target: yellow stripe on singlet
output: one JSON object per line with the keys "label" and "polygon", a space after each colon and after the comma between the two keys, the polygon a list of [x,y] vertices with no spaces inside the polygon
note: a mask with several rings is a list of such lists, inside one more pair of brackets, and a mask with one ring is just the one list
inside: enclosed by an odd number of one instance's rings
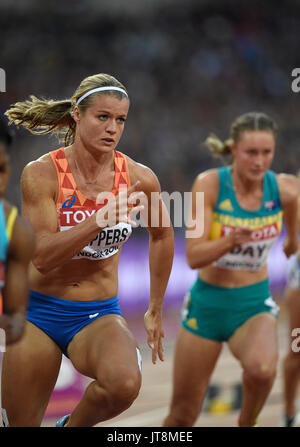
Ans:
{"label": "yellow stripe on singlet", "polygon": [[14,225],[18,212],[17,207],[13,206],[11,211],[7,219],[6,230],[7,236],[10,241],[12,234]]}

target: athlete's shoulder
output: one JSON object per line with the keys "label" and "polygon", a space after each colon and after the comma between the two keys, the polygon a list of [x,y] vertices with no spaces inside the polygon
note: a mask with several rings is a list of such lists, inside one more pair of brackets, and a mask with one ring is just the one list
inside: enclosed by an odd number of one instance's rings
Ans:
{"label": "athlete's shoulder", "polygon": [[30,195],[34,191],[38,193],[42,193],[43,191],[51,189],[56,190],[57,184],[57,176],[55,167],[51,159],[51,157],[48,153],[43,155],[37,159],[30,162],[25,166],[21,175],[21,188],[24,194],[26,190],[30,191]]}
{"label": "athlete's shoulder", "polygon": [[53,173],[55,173],[55,168],[51,159],[51,157],[49,153],[47,153],[36,159],[27,163],[23,170],[22,175],[22,177],[28,178],[36,177],[38,178],[42,176],[42,177],[46,176],[46,180],[49,176],[53,176]]}
{"label": "athlete's shoulder", "polygon": [[139,180],[144,188],[155,189],[159,188],[159,182],[158,178],[151,168],[140,163],[135,161],[127,155],[123,154],[126,157],[128,166],[129,173],[132,185]]}
{"label": "athlete's shoulder", "polygon": [[219,169],[217,168],[213,168],[202,172],[198,174],[194,181],[193,185],[193,189],[201,190],[205,189],[210,190],[210,188],[214,188],[218,187],[219,183]]}
{"label": "athlete's shoulder", "polygon": [[294,186],[297,187],[300,185],[300,181],[299,183],[300,178],[295,175],[291,174],[284,173],[283,173],[276,174],[277,181],[284,185]]}
{"label": "athlete's shoulder", "polygon": [[126,157],[128,165],[128,169],[134,173],[132,174],[135,174],[141,176],[143,175],[156,176],[153,171],[152,169],[145,165],[134,160],[130,157],[128,155],[122,154]]}
{"label": "athlete's shoulder", "polygon": [[281,174],[276,174],[280,195],[283,202],[288,203],[298,199],[300,192],[300,182],[298,177],[292,174],[280,173]]}

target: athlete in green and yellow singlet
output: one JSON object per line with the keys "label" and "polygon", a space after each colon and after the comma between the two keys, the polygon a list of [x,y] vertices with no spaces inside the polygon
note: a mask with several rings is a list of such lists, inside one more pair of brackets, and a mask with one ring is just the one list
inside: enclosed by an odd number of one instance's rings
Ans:
{"label": "athlete in green and yellow singlet", "polygon": [[[297,199],[299,184],[295,176],[275,173],[270,170],[274,154],[277,126],[267,115],[260,113],[248,113],[238,118],[231,126],[231,138],[224,143],[213,135],[205,141],[214,154],[231,157],[232,163],[224,167],[207,171],[197,176],[192,189],[192,205],[186,240],[187,259],[191,268],[198,269],[197,279],[186,296],[183,312],[182,326],[177,342],[175,356],[173,393],[170,412],[164,422],[164,426],[190,426],[196,423],[207,387],[222,349],[223,342],[227,342],[232,353],[239,361],[243,371],[243,401],[239,421],[239,426],[253,426],[271,390],[275,378],[278,355],[277,338],[277,321],[278,307],[270,294],[267,265],[270,248],[280,233],[283,218],[288,232],[283,251],[288,257],[297,251]],[[203,214],[197,215],[198,193],[204,193],[204,231],[196,237],[188,237],[196,227],[194,223],[203,218]]]}

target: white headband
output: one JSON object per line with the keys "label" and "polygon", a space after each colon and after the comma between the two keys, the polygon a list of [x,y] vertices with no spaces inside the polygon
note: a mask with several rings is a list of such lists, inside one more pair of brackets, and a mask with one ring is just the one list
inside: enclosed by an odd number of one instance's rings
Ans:
{"label": "white headband", "polygon": [[96,93],[94,92],[99,92],[103,91],[112,90],[118,91],[122,93],[128,98],[128,96],[127,92],[123,89],[118,87],[112,86],[107,86],[105,87],[101,87],[93,89],[89,91],[84,94],[77,100],[76,105],[78,106],[81,101],[91,94]]}

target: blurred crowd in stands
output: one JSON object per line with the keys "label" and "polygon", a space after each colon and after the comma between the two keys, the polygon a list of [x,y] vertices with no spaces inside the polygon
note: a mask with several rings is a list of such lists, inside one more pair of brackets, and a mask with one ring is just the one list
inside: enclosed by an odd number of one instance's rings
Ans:
{"label": "blurred crowd in stands", "polygon": [[[203,142],[210,131],[225,139],[229,137],[230,124],[238,115],[248,111],[259,110],[270,114],[277,122],[280,129],[274,170],[296,173],[300,167],[300,93],[294,93],[291,88],[293,69],[299,65],[300,4],[296,2],[242,1],[160,1],[153,10],[148,7],[143,14],[141,3],[137,14],[126,14],[126,6],[114,7],[113,12],[108,8],[97,8],[92,0],[71,0],[48,2],[29,1],[30,7],[18,7],[22,2],[12,1],[0,3],[0,24],[1,34],[0,65],[6,72],[6,93],[0,93],[0,112],[4,112],[11,103],[25,99],[31,94],[41,97],[59,99],[70,97],[84,77],[100,72],[111,73],[127,86],[130,95],[131,108],[119,149],[138,161],[151,167],[160,179],[163,191],[188,191],[196,173],[218,165],[222,162],[212,158]],[[12,155],[13,171],[8,196],[12,200],[20,204],[19,183],[20,173],[27,162],[48,151],[58,147],[56,140],[50,137],[35,137],[22,130],[17,132]]]}

